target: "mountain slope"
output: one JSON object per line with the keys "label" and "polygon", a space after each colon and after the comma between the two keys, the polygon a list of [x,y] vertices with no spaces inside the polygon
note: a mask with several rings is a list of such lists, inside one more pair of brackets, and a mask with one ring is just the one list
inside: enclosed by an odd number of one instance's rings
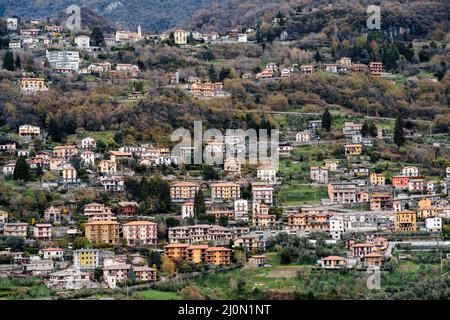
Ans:
{"label": "mountain slope", "polygon": [[[125,29],[135,29],[139,23],[144,31],[155,32],[160,32],[176,26],[182,24],[185,19],[189,18],[200,8],[210,6],[213,0],[109,0],[2,0],[0,4],[0,15],[3,11],[3,16],[9,16],[16,15],[23,19],[40,18],[55,18],[69,6],[73,4],[90,9],[97,12],[101,15]],[[83,16],[83,9],[81,13]]]}

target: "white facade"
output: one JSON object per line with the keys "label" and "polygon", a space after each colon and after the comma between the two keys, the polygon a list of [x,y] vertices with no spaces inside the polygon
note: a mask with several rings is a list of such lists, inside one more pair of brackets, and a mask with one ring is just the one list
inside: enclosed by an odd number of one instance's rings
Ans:
{"label": "white facade", "polygon": [[413,166],[407,166],[402,169],[402,174],[403,176],[412,177],[419,176],[419,171],[417,167]]}
{"label": "white facade", "polygon": [[12,31],[13,31],[17,30],[18,26],[18,19],[16,18],[7,18],[7,30]]}
{"label": "white facade", "polygon": [[53,51],[46,50],[46,57],[52,69],[69,69],[75,71],[79,70],[80,61],[79,52],[75,51],[59,50],[51,50]]}
{"label": "white facade", "polygon": [[182,219],[184,219],[194,217],[194,204],[191,202],[186,203],[182,204],[181,209]]}
{"label": "white facade", "polygon": [[440,232],[442,229],[442,219],[438,217],[433,217],[435,218],[428,218],[424,221],[426,222],[426,227],[427,231],[436,232]]}
{"label": "white facade", "polygon": [[89,50],[90,48],[90,37],[86,35],[80,35],[75,38],[75,43],[77,46],[78,47],[84,50]]}

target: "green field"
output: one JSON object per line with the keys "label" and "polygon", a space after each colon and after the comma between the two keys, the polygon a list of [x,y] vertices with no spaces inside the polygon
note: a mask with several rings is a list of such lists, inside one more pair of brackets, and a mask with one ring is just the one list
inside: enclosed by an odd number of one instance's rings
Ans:
{"label": "green field", "polygon": [[150,289],[142,291],[139,291],[134,294],[134,297],[141,299],[150,300],[177,300],[181,299],[180,295],[178,293],[172,292],[166,292]]}
{"label": "green field", "polygon": [[295,205],[310,204],[319,203],[322,198],[328,198],[328,193],[326,187],[316,187],[309,185],[283,184],[280,188],[278,195],[278,199],[282,205]]}

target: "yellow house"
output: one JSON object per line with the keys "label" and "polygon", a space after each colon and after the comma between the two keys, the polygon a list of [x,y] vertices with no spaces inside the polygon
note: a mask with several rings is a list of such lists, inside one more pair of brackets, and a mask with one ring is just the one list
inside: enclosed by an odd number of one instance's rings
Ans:
{"label": "yellow house", "polygon": [[206,250],[206,262],[211,264],[218,265],[229,265],[231,262],[231,249],[230,249],[223,247],[211,247]]}
{"label": "yellow house", "polygon": [[73,256],[74,266],[82,270],[91,270],[97,268],[99,265],[99,250],[93,249],[81,249],[79,250],[74,250],[73,252]]}
{"label": "yellow house", "polygon": [[371,185],[385,186],[385,176],[383,174],[373,173],[370,176],[370,181]]}
{"label": "yellow house", "polygon": [[187,38],[188,34],[185,30],[179,29],[174,31],[174,38],[175,44],[184,45],[182,44],[187,44]]}
{"label": "yellow house", "polygon": [[187,257],[187,249],[190,245],[186,243],[172,243],[174,244],[169,244],[165,246],[164,247],[164,254],[170,259],[176,261],[181,260],[185,260]]}
{"label": "yellow house", "polygon": [[44,78],[22,78],[20,83],[21,87],[21,92],[27,94],[36,92],[45,91],[47,90],[47,87],[45,86],[45,82]]}
{"label": "yellow house", "polygon": [[394,230],[397,231],[401,232],[410,231],[415,231],[416,229],[416,213],[413,211],[408,210],[404,210],[402,211],[394,212]]}
{"label": "yellow house", "polygon": [[344,146],[345,154],[347,156],[354,156],[361,155],[362,151],[362,145],[360,144],[348,144]]}
{"label": "yellow house", "polygon": [[431,207],[431,199],[427,198],[424,198],[418,201],[418,207],[420,208],[424,208]]}
{"label": "yellow house", "polygon": [[120,224],[115,221],[93,221],[85,224],[85,235],[87,239],[93,243],[102,243],[102,242],[114,244],[119,244],[119,234]]}
{"label": "yellow house", "polygon": [[194,262],[195,264],[199,264],[200,263],[205,262],[206,256],[206,250],[208,249],[208,245],[190,245],[187,249],[187,260]]}

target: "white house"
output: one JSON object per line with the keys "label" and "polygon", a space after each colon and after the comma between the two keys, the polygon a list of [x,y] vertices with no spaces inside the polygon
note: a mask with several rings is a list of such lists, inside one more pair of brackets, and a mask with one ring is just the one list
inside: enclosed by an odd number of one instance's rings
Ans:
{"label": "white house", "polygon": [[90,50],[90,37],[87,35],[77,35],[79,36],[75,37],[75,43],[77,46],[78,47],[84,50]]}
{"label": "white house", "polygon": [[296,135],[296,141],[299,142],[309,142],[311,140],[312,136],[310,132],[308,131],[301,131],[303,132],[298,132]]}
{"label": "white house", "polygon": [[8,163],[4,165],[2,171],[3,175],[13,175],[14,173],[15,166],[15,162],[8,162]]}
{"label": "white house", "polygon": [[83,150],[80,154],[81,160],[83,164],[84,165],[88,166],[91,165],[93,166],[95,162],[95,154],[93,151],[87,150]]}
{"label": "white house", "polygon": [[194,203],[190,202],[186,202],[181,205],[181,209],[182,219],[184,219],[194,217]]}
{"label": "white house", "polygon": [[94,138],[90,137],[86,137],[81,140],[81,147],[82,149],[86,149],[91,150],[95,148],[96,144],[96,140]]}
{"label": "white house", "polygon": [[242,199],[238,199],[234,201],[234,210],[235,220],[247,220],[248,218],[248,200]]}
{"label": "white house", "polygon": [[426,226],[427,231],[434,232],[440,232],[442,229],[442,219],[439,217],[436,217],[432,218],[428,218],[425,220]]}
{"label": "white house", "polygon": [[311,181],[318,183],[324,184],[328,183],[328,169],[324,167],[320,167],[315,166],[311,167],[310,168],[310,177]]}
{"label": "white house", "polygon": [[334,240],[339,240],[342,238],[342,234],[346,231],[346,222],[342,216],[334,216],[329,219],[330,225],[330,234]]}
{"label": "white house", "polygon": [[54,259],[61,260],[62,262],[64,255],[64,250],[61,248],[44,248],[39,251],[39,253],[42,257],[44,259]]}
{"label": "white house", "polygon": [[257,179],[262,181],[275,182],[277,181],[277,176],[276,178],[277,173],[277,169],[275,167],[268,165],[261,165],[257,170]]}
{"label": "white house", "polygon": [[415,166],[405,166],[402,170],[402,175],[405,176],[410,177],[414,177],[419,176],[419,169]]}

